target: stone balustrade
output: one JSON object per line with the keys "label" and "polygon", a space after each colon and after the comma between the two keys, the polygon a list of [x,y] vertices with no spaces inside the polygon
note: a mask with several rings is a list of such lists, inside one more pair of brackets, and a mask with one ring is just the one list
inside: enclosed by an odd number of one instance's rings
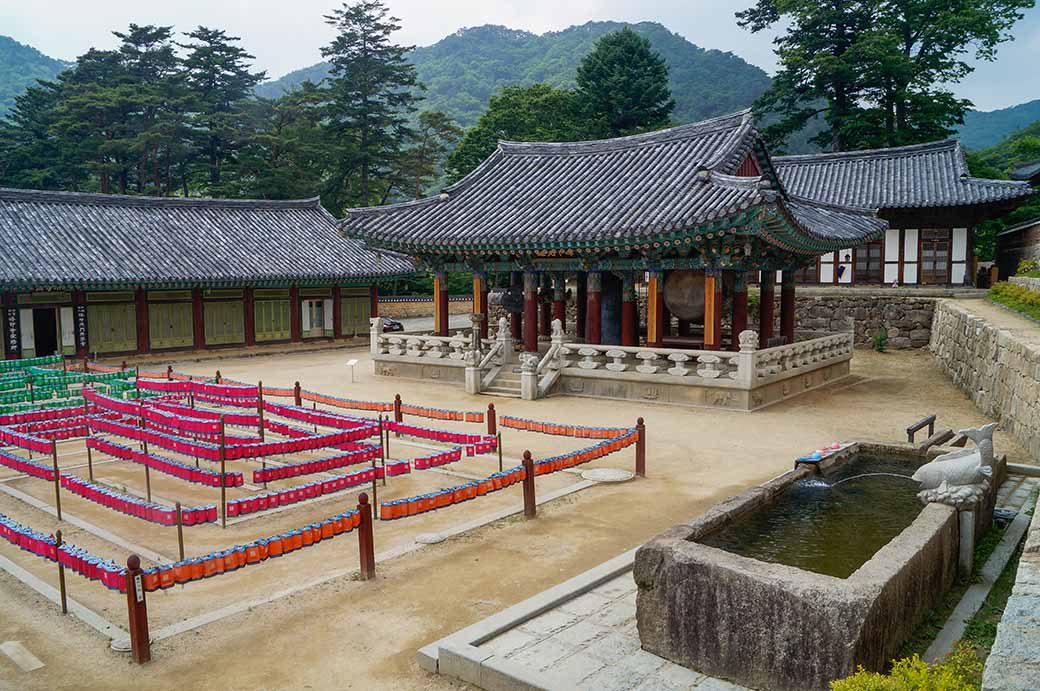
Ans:
{"label": "stone balustrade", "polygon": [[850,358],[854,348],[854,337],[850,332],[822,337],[787,345],[752,352],[754,379],[755,384],[770,382],[846,359]]}
{"label": "stone balustrade", "polygon": [[739,352],[629,347],[609,345],[567,344],[560,347],[555,367],[564,370],[578,370],[567,374],[580,374],[598,371],[607,375],[660,375],[678,380],[683,379],[709,386],[713,384],[724,385],[743,379],[750,382],[749,353]]}

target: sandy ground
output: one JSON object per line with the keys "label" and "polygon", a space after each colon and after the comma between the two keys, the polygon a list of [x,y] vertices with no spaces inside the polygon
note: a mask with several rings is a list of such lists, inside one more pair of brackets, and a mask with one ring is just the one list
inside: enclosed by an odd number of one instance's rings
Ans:
{"label": "sandy ground", "polygon": [[[0,641],[19,640],[47,665],[25,674],[0,655],[0,688],[99,688],[201,689],[314,688],[445,689],[459,686],[421,671],[413,660],[417,648],[571,577],[642,542],[676,522],[701,513],[716,502],[790,468],[793,457],[832,441],[848,439],[901,440],[906,425],[928,413],[939,413],[939,427],[975,426],[987,421],[940,372],[927,352],[856,353],[850,378],[763,411],[750,414],[571,398],[530,402],[469,396],[456,387],[374,377],[364,350],[340,350],[174,364],[178,370],[207,374],[218,367],[227,377],[284,387],[299,379],[304,387],[355,398],[388,400],[397,392],[407,401],[458,409],[482,409],[493,399],[501,414],[606,426],[629,426],[641,415],[648,424],[648,479],[592,488],[542,507],[537,521],[510,519],[381,564],[375,583],[344,578],[153,646],[153,664],[138,668],[75,618],[61,616],[55,607],[0,572]],[[153,628],[240,599],[265,588],[281,588],[356,564],[356,539],[348,535],[245,571],[148,597]],[[216,527],[188,528],[189,554],[279,531],[354,506],[354,492],[315,506],[234,526],[231,540]],[[407,521],[377,525],[377,551],[410,543],[416,534],[464,522],[499,507],[521,503],[518,486],[488,498]],[[124,518],[66,494],[65,509],[173,557],[177,552],[168,532]],[[71,594],[125,627],[125,609],[119,597],[71,575]],[[537,458],[574,446],[574,441],[507,430],[503,444],[509,457],[529,447]],[[0,494],[0,511],[42,530],[58,527],[53,518]],[[458,484],[459,478],[419,473],[399,483],[391,478],[390,496],[402,496],[421,487]],[[137,492],[144,484],[139,467],[113,465],[97,473]],[[126,551],[72,528],[68,539],[114,557]],[[152,472],[153,492],[184,501],[192,492]],[[4,544],[0,553],[54,583],[57,575]],[[997,433],[995,445],[1015,462],[1026,462],[1025,454],[1005,435]],[[47,500],[46,482],[15,480],[11,486]],[[593,465],[631,468],[634,454],[628,449]],[[498,463],[488,458],[468,460],[457,469],[486,474]],[[575,481],[573,475],[538,478],[540,493]],[[354,356],[363,360],[352,385],[343,363]],[[391,444],[394,455],[413,456],[424,452]],[[71,447],[61,465],[80,463]]]}

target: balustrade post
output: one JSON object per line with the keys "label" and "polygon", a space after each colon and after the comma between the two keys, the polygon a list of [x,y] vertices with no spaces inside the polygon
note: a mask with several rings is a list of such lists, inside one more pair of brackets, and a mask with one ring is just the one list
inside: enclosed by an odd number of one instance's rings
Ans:
{"label": "balustrade post", "polygon": [[375,356],[382,354],[381,342],[381,338],[383,334],[384,320],[380,317],[375,317],[370,319],[370,355]]}

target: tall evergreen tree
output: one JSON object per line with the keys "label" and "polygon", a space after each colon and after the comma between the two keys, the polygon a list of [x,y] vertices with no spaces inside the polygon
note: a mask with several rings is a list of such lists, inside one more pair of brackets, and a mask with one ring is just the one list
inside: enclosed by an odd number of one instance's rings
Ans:
{"label": "tall evergreen tree", "polygon": [[998,44],[1010,39],[1010,28],[1036,0],[758,0],[754,6],[737,13],[738,23],[756,33],[784,22],[786,31],[775,40],[780,66],[771,89],[756,104],[760,113],[780,115],[780,119],[765,132],[778,145],[816,116],[823,116],[829,129],[814,140],[828,149],[841,150],[913,143],[949,136],[971,103],[955,97],[948,87],[973,71],[966,59],[993,60]]}
{"label": "tall evergreen tree", "polygon": [[243,105],[252,94],[253,88],[265,78],[265,72],[251,72],[249,66],[254,57],[238,45],[239,37],[229,36],[225,31],[201,26],[186,35],[192,41],[178,45],[187,51],[183,61],[185,82],[193,100],[191,122],[196,148],[202,159],[201,187],[211,194],[219,193],[222,180],[222,168],[231,159],[240,145],[245,116]]}
{"label": "tall evergreen tree", "polygon": [[401,46],[390,42],[390,35],[401,27],[381,0],[363,0],[345,5],[326,16],[327,23],[336,29],[337,35],[330,44],[322,48],[322,55],[332,64],[326,92],[327,104],[327,129],[336,159],[329,177],[326,205],[337,211],[348,205],[364,205],[383,200],[389,180],[412,134],[409,118],[419,98],[416,93],[420,88],[414,67],[404,57],[414,46]]}
{"label": "tall evergreen tree", "polygon": [[604,36],[597,41],[593,50],[582,60],[576,75],[578,95],[593,121],[603,136],[614,137],[658,128],[668,124],[670,114],[675,106],[668,84],[668,69],[663,58],[653,50],[649,40],[627,28]]}
{"label": "tall evergreen tree", "polygon": [[408,192],[415,198],[421,198],[430,184],[442,174],[442,167],[448,155],[463,136],[463,131],[452,118],[439,111],[422,111],[419,115],[415,130],[414,141],[401,160],[401,176],[406,179],[411,188]]}

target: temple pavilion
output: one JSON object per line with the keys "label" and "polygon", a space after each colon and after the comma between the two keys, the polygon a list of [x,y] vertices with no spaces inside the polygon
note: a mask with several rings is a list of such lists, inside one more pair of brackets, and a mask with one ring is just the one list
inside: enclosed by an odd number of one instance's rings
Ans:
{"label": "temple pavilion", "polygon": [[[481,315],[481,336],[488,337],[488,276],[499,275],[524,299],[511,316],[512,335],[529,352],[538,352],[540,335],[548,335],[550,319],[560,319],[569,336],[587,344],[642,345],[635,284],[646,281],[645,346],[681,345],[708,350],[736,349],[738,337],[748,326],[748,275],[761,276],[759,347],[795,342],[795,274],[824,254],[883,238],[888,226],[875,209],[817,201],[792,193],[783,183],[747,110],[731,115],[646,134],[580,143],[500,143],[496,151],[470,174],[435,197],[393,205],[349,210],[340,227],[346,237],[362,239],[369,248],[411,255],[435,272],[435,335],[448,336],[447,271],[473,272],[474,310]],[[577,319],[566,323],[567,282],[574,286]],[[779,333],[774,334],[774,292],[778,275],[781,286]],[[673,340],[668,326],[678,317],[678,332]]]}

